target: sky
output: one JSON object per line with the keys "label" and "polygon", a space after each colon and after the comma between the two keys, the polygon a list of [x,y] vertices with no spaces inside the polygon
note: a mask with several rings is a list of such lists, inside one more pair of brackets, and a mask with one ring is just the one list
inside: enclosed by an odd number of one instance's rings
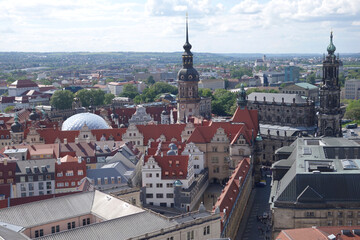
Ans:
{"label": "sky", "polygon": [[189,14],[189,37],[193,52],[228,53],[324,53],[329,42],[330,31],[334,31],[334,43],[339,53],[360,53],[360,0],[60,0],[0,0],[0,51],[47,52],[70,52],[75,51],[98,52],[121,51],[152,52],[174,52],[183,51],[182,47],[185,41],[185,15]]}

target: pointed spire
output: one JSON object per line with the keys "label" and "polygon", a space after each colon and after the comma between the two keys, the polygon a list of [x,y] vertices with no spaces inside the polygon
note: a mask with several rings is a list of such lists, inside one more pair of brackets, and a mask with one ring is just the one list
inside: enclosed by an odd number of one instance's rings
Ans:
{"label": "pointed spire", "polygon": [[241,90],[240,90],[238,95],[237,102],[238,106],[242,109],[246,109],[245,108],[247,105],[246,93],[243,82],[241,85]]}
{"label": "pointed spire", "polygon": [[193,46],[189,43],[188,28],[188,15],[186,12],[186,41],[183,47],[184,49],[187,53],[191,53],[190,50],[192,47]]}
{"label": "pointed spire", "polygon": [[330,43],[327,48],[328,54],[330,55],[334,55],[334,53],[336,49],[336,48],[333,43],[333,33],[331,30],[330,39]]}

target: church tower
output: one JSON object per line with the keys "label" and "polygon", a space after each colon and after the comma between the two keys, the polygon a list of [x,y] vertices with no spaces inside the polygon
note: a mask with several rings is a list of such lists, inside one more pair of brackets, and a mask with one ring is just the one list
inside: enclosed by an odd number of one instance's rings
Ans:
{"label": "church tower", "polygon": [[198,89],[199,75],[197,71],[193,66],[193,55],[190,51],[192,47],[188,39],[188,20],[186,16],[186,41],[183,47],[185,51],[182,55],[182,59],[183,65],[182,69],[178,73],[178,88],[177,111],[178,111],[177,116],[178,122],[186,122],[189,116],[200,116],[200,98],[198,93]]}
{"label": "church tower", "polygon": [[330,43],[327,48],[328,54],[324,59],[323,64],[323,74],[322,85],[320,89],[320,106],[318,114],[318,136],[342,137],[341,126],[341,122],[342,114],[340,108],[340,96],[339,73],[339,68],[340,62],[339,57],[336,57],[334,53],[336,49],[333,43],[333,35],[331,31],[330,39]]}

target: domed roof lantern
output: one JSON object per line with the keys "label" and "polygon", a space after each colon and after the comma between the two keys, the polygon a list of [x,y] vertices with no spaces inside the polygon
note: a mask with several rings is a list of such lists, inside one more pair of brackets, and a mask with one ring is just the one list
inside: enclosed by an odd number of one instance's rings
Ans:
{"label": "domed roof lantern", "polygon": [[334,53],[336,49],[335,45],[333,43],[333,33],[331,30],[330,39],[330,43],[327,48],[328,54],[330,55],[334,55]]}
{"label": "domed roof lantern", "polygon": [[22,125],[19,123],[18,118],[18,114],[16,114],[14,118],[14,122],[11,126],[11,131],[14,132],[21,132],[22,128]]}
{"label": "domed roof lantern", "polygon": [[36,112],[35,106],[34,108],[33,106],[32,113],[30,113],[29,118],[31,121],[36,121],[39,117],[37,113]]}
{"label": "domed roof lantern", "polygon": [[183,184],[180,180],[176,180],[174,183],[174,186],[177,187],[181,187]]}

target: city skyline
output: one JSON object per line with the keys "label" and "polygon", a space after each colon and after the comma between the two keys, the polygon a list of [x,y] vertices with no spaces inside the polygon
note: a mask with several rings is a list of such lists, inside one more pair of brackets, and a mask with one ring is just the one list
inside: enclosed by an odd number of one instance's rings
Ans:
{"label": "city skyline", "polygon": [[340,53],[355,53],[360,52],[360,47],[354,43],[360,38],[360,1],[343,0],[335,1],[320,0],[316,1],[302,0],[295,1],[287,0],[245,0],[240,2],[233,0],[226,1],[216,0],[143,0],[127,1],[99,0],[89,1],[81,0],[73,2],[69,0],[55,1],[35,0],[31,1],[19,0],[0,2],[0,51],[49,52],[64,52],[81,51],[98,52],[121,51],[152,52],[180,52],[185,41],[185,13],[189,13],[189,33],[194,52],[227,53],[325,53],[329,40],[330,31],[334,30],[334,43]]}

